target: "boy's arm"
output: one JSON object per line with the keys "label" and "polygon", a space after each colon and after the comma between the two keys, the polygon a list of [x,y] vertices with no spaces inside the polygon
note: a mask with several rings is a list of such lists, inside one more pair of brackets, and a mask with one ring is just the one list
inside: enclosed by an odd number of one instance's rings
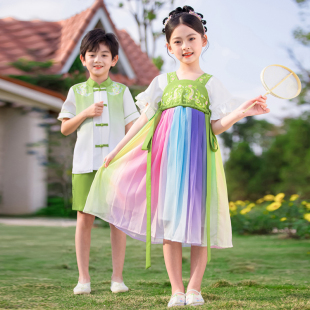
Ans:
{"label": "boy's arm", "polygon": [[[226,116],[220,119],[216,120],[212,120],[211,123],[212,129],[215,135],[221,134],[223,132],[227,130],[234,124],[245,117],[269,113],[271,111],[270,110],[267,106],[266,101],[267,97],[259,96],[259,97],[249,100],[245,102],[238,108]],[[243,113],[244,110],[256,101],[257,101],[257,104],[256,104],[250,109],[245,113]]]}
{"label": "boy's arm", "polygon": [[102,114],[104,106],[102,100],[101,102],[95,103],[74,117],[70,119],[65,117],[62,121],[61,129],[61,133],[66,136],[72,133],[77,130],[80,125],[88,118],[94,117],[95,116],[99,116]]}

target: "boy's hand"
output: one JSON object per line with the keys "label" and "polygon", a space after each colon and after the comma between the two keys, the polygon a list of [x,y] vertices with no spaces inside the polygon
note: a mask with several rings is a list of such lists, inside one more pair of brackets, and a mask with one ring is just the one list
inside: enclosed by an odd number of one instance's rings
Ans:
{"label": "boy's hand", "polygon": [[[245,117],[250,116],[265,114],[270,112],[270,110],[267,106],[266,102],[267,98],[266,96],[259,96],[257,97],[252,99],[245,102],[237,109],[240,114],[241,118]],[[254,103],[255,101],[256,103],[256,104],[244,113],[242,112],[244,111],[250,106]]]}
{"label": "boy's hand", "polygon": [[104,106],[103,101],[92,104],[91,106],[84,110],[84,112],[87,118],[93,117],[96,116],[100,116],[102,114]]}
{"label": "boy's hand", "polygon": [[117,154],[117,151],[116,153],[114,149],[113,151],[108,154],[104,159],[103,165],[106,169],[107,168],[109,164]]}

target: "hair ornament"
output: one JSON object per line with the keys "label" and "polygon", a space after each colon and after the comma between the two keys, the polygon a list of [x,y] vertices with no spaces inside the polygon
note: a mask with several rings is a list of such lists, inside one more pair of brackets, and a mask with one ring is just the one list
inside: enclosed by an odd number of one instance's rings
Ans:
{"label": "hair ornament", "polygon": [[167,23],[168,23],[172,16],[173,15],[169,15],[169,17],[167,17],[164,23],[164,27],[166,27]]}
{"label": "hair ornament", "polygon": [[200,15],[193,11],[189,11],[189,14],[196,16],[201,22],[202,18]]}

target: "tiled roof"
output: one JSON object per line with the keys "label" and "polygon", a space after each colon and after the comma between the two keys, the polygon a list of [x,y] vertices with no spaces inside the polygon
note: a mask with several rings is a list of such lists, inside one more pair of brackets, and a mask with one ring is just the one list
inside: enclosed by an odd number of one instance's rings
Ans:
{"label": "tiled roof", "polygon": [[8,82],[28,88],[45,94],[58,98],[64,101],[66,100],[66,98],[63,94],[41,87],[25,82],[20,80],[5,76],[1,76],[0,74],[0,80],[8,81]]}
{"label": "tiled roof", "polygon": [[117,35],[127,57],[137,77],[137,85],[148,85],[153,80],[155,76],[159,75],[159,71],[157,68],[148,57],[146,53],[142,52],[140,46],[135,43],[128,33],[124,30],[118,30]]}
{"label": "tiled roof", "polygon": [[55,74],[60,72],[68,59],[83,33],[99,8],[104,10],[115,33],[118,36],[120,44],[124,51],[137,78],[131,81],[125,76],[118,74],[112,76],[116,81],[127,84],[148,85],[154,77],[158,75],[159,71],[152,62],[125,30],[117,30],[114,25],[106,8],[103,0],[96,0],[90,8],[65,20],[55,22],[51,22],[39,20],[22,21],[11,18],[0,19],[0,74],[5,75],[13,74],[18,75],[24,73],[9,64],[20,58],[42,62],[53,59],[54,63],[49,73]]}

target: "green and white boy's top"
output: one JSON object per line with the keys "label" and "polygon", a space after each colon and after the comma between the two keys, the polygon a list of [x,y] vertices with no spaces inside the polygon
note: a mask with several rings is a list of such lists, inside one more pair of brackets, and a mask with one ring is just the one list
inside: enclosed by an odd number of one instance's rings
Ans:
{"label": "green and white boy's top", "polygon": [[[228,91],[223,85],[216,77],[212,76],[207,82],[205,86],[208,92],[210,104],[211,116],[210,120],[216,120],[221,118],[227,115],[235,109],[237,108],[238,104],[236,101]],[[146,115],[150,120],[154,116],[158,108],[158,103],[161,101],[164,89],[168,84],[167,77],[166,73],[155,77],[147,89],[143,92],[136,96],[136,104]]]}
{"label": "green and white boy's top", "polygon": [[105,156],[109,154],[125,135],[125,126],[140,116],[130,92],[128,88],[124,85],[113,81],[109,78],[99,85],[90,78],[87,81],[73,86],[69,90],[67,98],[58,117],[59,121],[65,118],[72,118],[87,108],[94,103],[103,101],[104,107],[101,116],[86,119],[80,126],[77,131],[77,139],[74,151],[73,162],[73,174],[88,173],[98,169],[102,166]]}

